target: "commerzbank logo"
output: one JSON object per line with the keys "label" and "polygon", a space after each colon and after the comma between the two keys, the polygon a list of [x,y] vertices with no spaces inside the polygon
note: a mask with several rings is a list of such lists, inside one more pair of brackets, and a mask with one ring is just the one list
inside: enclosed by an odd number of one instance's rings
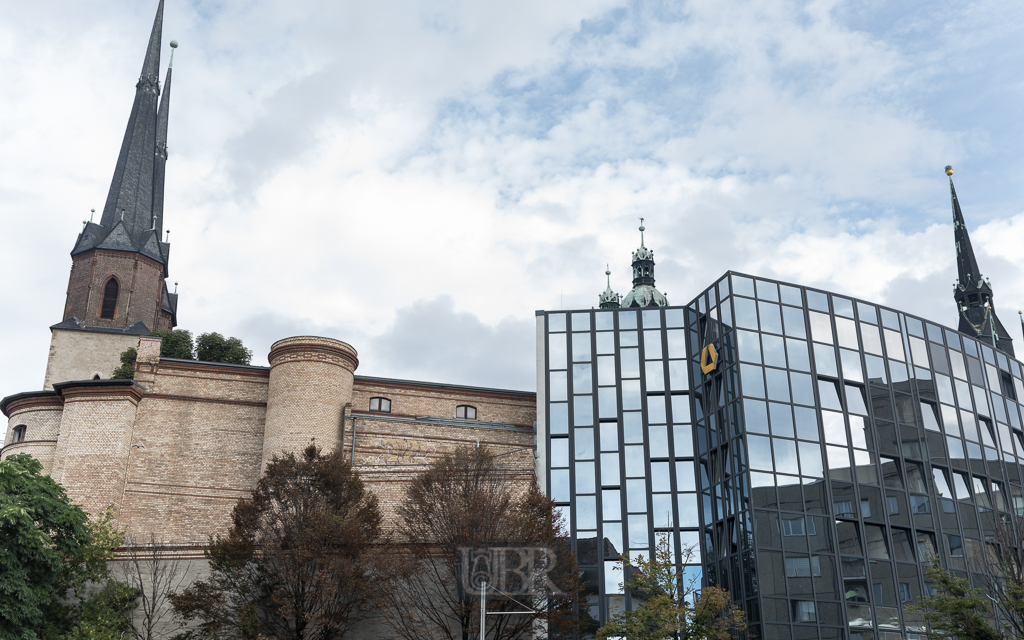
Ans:
{"label": "commerzbank logo", "polygon": [[700,364],[702,372],[706,375],[714,371],[717,365],[718,354],[713,344],[709,344],[702,349]]}

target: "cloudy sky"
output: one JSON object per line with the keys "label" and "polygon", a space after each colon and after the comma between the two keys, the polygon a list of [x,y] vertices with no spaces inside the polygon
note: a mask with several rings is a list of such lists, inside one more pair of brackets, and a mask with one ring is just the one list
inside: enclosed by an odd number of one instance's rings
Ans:
{"label": "cloudy sky", "polygon": [[[362,374],[533,390],[534,310],[594,307],[610,262],[613,287],[624,295],[630,287],[629,254],[638,244],[638,217],[646,218],[647,245],[656,252],[658,287],[680,305],[729,268],[822,287],[956,324],[951,288],[955,272],[949,197],[943,166],[955,165],[958,190],[983,270],[992,280],[1001,317],[1012,328],[1024,303],[1024,130],[1024,14],[1016,2],[711,0],[632,2],[613,0],[394,0],[383,2],[284,0],[167,0],[163,45],[177,38],[164,221],[173,245],[170,282],[180,282],[179,327],[239,336],[263,365],[273,340],[307,332],[348,340],[360,353]],[[51,324],[61,321],[73,242],[91,208],[102,209],[129,111],[157,1],[153,0],[59,0],[41,3],[0,0],[0,293],[0,395],[41,388]]]}

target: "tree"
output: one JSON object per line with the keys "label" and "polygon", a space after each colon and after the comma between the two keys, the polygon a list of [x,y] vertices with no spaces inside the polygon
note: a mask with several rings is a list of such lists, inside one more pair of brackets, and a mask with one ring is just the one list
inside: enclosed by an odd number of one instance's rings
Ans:
{"label": "tree", "polygon": [[136,347],[131,347],[120,354],[120,360],[122,364],[114,370],[111,377],[114,379],[134,379],[135,367],[138,354]]}
{"label": "tree", "polygon": [[233,524],[226,537],[212,540],[206,555],[210,563],[211,577],[169,597],[179,618],[199,624],[185,638],[272,638],[302,640],[328,640],[340,637],[370,613],[379,587],[373,571],[377,563],[377,545],[382,542],[381,515],[376,497],[366,491],[359,477],[339,451],[324,454],[312,444],[298,456],[291,453],[272,459],[251,498],[238,501],[232,513]]}
{"label": "tree", "polygon": [[[617,614],[597,632],[598,640],[620,636],[638,640],[662,640],[669,637],[675,640],[728,640],[745,631],[746,625],[743,611],[731,602],[731,596],[727,591],[715,586],[707,586],[701,589],[696,578],[686,579],[681,567],[675,565],[667,534],[659,536],[654,556],[648,560],[639,555],[632,564],[624,560],[620,563],[628,578],[622,586],[639,602],[632,611],[624,611]],[[693,559],[694,549],[683,549],[683,565]]]}
{"label": "tree", "polygon": [[909,611],[920,614],[929,625],[930,630],[922,635],[933,640],[941,640],[949,636],[979,640],[1000,640],[1004,636],[997,631],[994,625],[993,609],[984,591],[974,588],[966,578],[955,576],[942,567],[937,557],[933,556],[930,564],[926,571],[927,578],[932,583],[933,593],[922,597],[919,603],[907,607]]}
{"label": "tree", "polygon": [[214,332],[201,334],[196,342],[196,359],[201,361],[248,365],[252,356],[252,351],[244,347],[240,339],[234,337],[226,338],[221,334]]}
{"label": "tree", "polygon": [[168,627],[174,614],[170,606],[170,597],[189,586],[188,573],[190,561],[164,555],[163,547],[152,534],[146,543],[134,536],[128,536],[122,549],[122,558],[117,572],[124,582],[137,593],[137,617],[129,627],[136,640],[153,640],[161,636],[160,629]]}
{"label": "tree", "polygon": [[411,482],[405,499],[397,509],[397,530],[408,543],[405,554],[393,556],[396,566],[387,592],[388,606],[382,614],[398,636],[410,640],[426,637],[456,639],[479,638],[480,599],[474,558],[485,557],[490,564],[515,554],[517,562],[537,548],[548,550],[541,561],[546,572],[534,573],[531,583],[505,584],[505,595],[491,589],[487,594],[488,611],[509,613],[513,611],[534,613],[493,616],[487,620],[487,638],[503,640],[533,638],[540,627],[547,626],[553,638],[580,629],[581,574],[551,500],[540,491],[533,479],[525,486],[512,483],[513,473],[499,465],[499,459],[484,447],[460,449],[436,462]]}
{"label": "tree", "polygon": [[161,338],[161,348],[160,357],[192,360],[196,359],[194,353],[193,338],[191,332],[181,329],[176,329],[169,331],[161,331],[163,330],[152,331],[148,336]]}
{"label": "tree", "polygon": [[[109,508],[94,523],[81,508],[70,503],[64,489],[49,477],[41,474],[42,464],[27,454],[17,454],[0,461],[0,637],[25,639],[59,637],[71,632],[78,624],[97,624],[127,610],[126,597],[110,595],[120,587],[112,586],[91,599],[87,597],[87,584],[108,581],[106,562],[121,543],[121,534],[112,527],[113,509]],[[91,621],[82,617],[94,614],[97,619]],[[69,604],[73,599],[83,603],[78,605]]]}

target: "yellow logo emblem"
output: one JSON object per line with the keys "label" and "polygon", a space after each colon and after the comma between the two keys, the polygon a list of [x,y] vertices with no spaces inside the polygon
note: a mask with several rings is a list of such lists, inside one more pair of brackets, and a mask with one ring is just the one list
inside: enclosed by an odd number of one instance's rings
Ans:
{"label": "yellow logo emblem", "polygon": [[703,373],[708,374],[716,368],[717,360],[717,352],[712,344],[708,344],[702,351],[700,365]]}

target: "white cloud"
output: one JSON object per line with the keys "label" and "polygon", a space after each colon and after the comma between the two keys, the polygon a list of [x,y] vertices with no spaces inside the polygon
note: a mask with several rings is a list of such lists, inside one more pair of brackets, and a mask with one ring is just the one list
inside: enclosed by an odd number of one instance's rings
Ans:
{"label": "white cloud", "polygon": [[[682,304],[727,269],[759,273],[850,293],[954,323],[948,287],[955,271],[942,165],[964,161],[961,196],[983,267],[993,280],[1004,323],[1024,296],[1015,249],[1024,234],[1013,165],[1002,162],[1024,133],[1011,108],[996,112],[983,96],[1014,97],[1022,67],[1005,65],[1020,17],[999,2],[975,3],[939,16],[873,2],[697,1],[649,5],[605,1],[496,3],[412,0],[395,3],[229,2],[196,5],[168,0],[164,41],[177,38],[166,209],[173,247],[171,282],[180,280],[182,326],[197,332],[215,330],[242,337],[263,361],[270,342],[290,332],[324,332],[352,343],[361,353],[364,373],[521,387],[529,385],[533,310],[594,306],[609,262],[615,288],[625,294],[639,216],[646,217],[661,289]],[[0,211],[7,226],[0,247],[3,345],[0,395],[36,388],[41,384],[49,325],[61,320],[70,250],[81,219],[103,202],[128,112],[153,9],[124,0],[71,3],[60,18],[29,2],[11,7],[0,34]],[[979,97],[972,105],[957,83]]]}

